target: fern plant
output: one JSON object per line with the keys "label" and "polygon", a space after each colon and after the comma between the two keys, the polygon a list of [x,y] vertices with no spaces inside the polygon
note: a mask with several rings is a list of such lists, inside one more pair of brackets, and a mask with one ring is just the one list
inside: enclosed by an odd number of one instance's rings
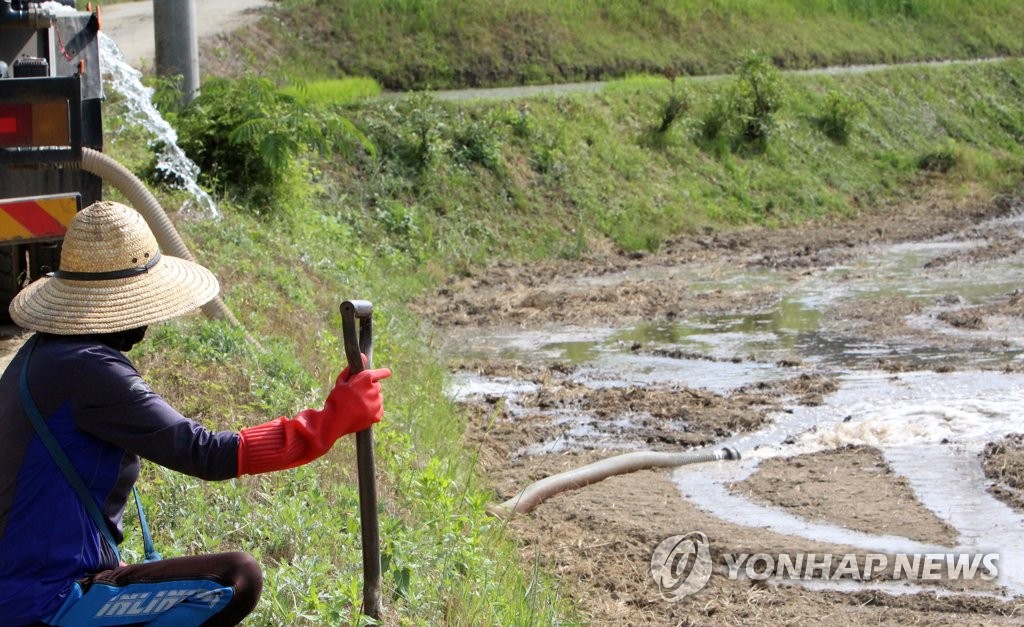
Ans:
{"label": "fern plant", "polygon": [[177,117],[180,144],[201,169],[205,183],[238,198],[259,213],[277,205],[287,205],[308,190],[295,182],[305,180],[302,156],[313,150],[322,153],[339,151],[350,155],[357,146],[373,155],[373,145],[347,118],[323,108],[300,104],[294,97],[281,92],[268,78],[249,77],[236,80],[217,78],[203,84],[199,97],[182,110]]}

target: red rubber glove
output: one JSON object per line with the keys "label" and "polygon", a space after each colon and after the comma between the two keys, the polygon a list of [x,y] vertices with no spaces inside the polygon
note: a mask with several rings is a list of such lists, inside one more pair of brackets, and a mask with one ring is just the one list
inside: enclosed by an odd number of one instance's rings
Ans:
{"label": "red rubber glove", "polygon": [[305,464],[325,454],[340,436],[364,430],[381,419],[383,410],[380,381],[390,376],[391,370],[384,368],[363,371],[350,378],[347,368],[342,371],[328,397],[322,410],[306,409],[291,419],[284,417],[256,426],[243,429],[239,434],[238,461],[238,475],[260,473],[291,468]]}

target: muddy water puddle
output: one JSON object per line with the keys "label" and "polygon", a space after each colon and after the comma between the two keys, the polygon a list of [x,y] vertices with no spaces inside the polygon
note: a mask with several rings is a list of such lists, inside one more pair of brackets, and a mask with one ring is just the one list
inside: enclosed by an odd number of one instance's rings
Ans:
{"label": "muddy water puddle", "polygon": [[[694,293],[770,290],[777,295],[769,306],[760,310],[637,323],[617,328],[544,328],[542,323],[526,329],[472,328],[459,330],[450,341],[446,352],[465,358],[518,360],[546,363],[566,362],[588,369],[584,377],[606,384],[616,379],[622,384],[662,382],[667,379],[684,382],[690,386],[720,390],[778,377],[776,363],[793,360],[845,372],[875,368],[880,360],[899,357],[906,366],[919,368],[944,359],[955,359],[958,367],[985,367],[1009,361],[1024,361],[1024,335],[1012,320],[991,323],[986,329],[957,327],[941,319],[938,314],[979,306],[1023,288],[1024,255],[1019,253],[993,260],[958,263],[957,256],[984,246],[984,239],[963,241],[937,241],[867,248],[851,262],[817,271],[800,273],[736,266],[633,269],[627,272],[580,278],[562,287],[567,294],[597,286],[627,285],[640,281],[672,280]],[[907,333],[878,338],[869,329],[848,327],[836,318],[849,310],[865,310],[863,325],[873,324],[873,303],[895,300],[906,303],[907,311],[893,313],[887,322],[901,322]],[[695,357],[663,361],[649,355],[691,354]],[[1019,220],[994,223],[991,228],[1019,229]],[[930,341],[929,335],[951,338],[947,343]]]}
{"label": "muddy water puddle", "polygon": [[[1024,268],[1021,240],[1024,222],[1018,214],[979,225],[957,235],[897,245],[864,245],[821,257],[839,260],[819,267],[770,268],[753,257],[707,264],[656,265],[553,281],[549,288],[571,306],[573,295],[653,283],[751,306],[623,324],[577,326],[465,327],[449,329],[445,353],[466,364],[519,364],[511,370],[464,367],[453,376],[452,394],[461,400],[502,403],[511,422],[546,419],[547,428],[513,452],[513,458],[581,450],[617,451],[651,447],[651,413],[635,403],[623,403],[618,412],[596,414],[586,405],[537,403],[546,390],[562,387],[604,390],[662,389],[682,395],[693,389],[724,397],[802,377],[828,376],[836,382],[818,402],[784,398],[759,428],[717,429],[715,443],[734,445],[744,453],[743,462],[681,467],[673,476],[683,496],[725,521],[873,551],[922,552],[999,550],[1003,559],[999,582],[1010,595],[1024,594],[1024,517],[988,494],[978,458],[985,444],[1024,430],[1024,343],[1019,306]],[[907,477],[920,503],[957,530],[957,547],[940,547],[895,534],[885,535],[854,531],[834,522],[805,519],[775,506],[751,501],[729,487],[756,472],[763,460],[837,449],[851,444],[880,449],[893,471]],[[662,431],[693,431],[685,413],[659,416]],[[902,585],[898,591],[915,592],[918,588]],[[744,299],[748,293],[772,296]]]}

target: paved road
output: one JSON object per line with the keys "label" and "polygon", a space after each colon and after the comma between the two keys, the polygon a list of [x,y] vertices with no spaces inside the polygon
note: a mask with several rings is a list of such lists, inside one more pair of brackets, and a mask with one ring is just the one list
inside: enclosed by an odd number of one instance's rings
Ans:
{"label": "paved road", "polygon": [[[532,86],[501,87],[493,88],[474,88],[432,91],[430,95],[441,100],[456,101],[487,100],[503,100],[541,96],[599,92],[606,86],[607,82],[583,82]],[[864,73],[889,70],[895,67],[928,67],[957,64],[971,64],[990,63],[1004,61],[1006,57],[985,59],[951,60],[864,65],[834,66],[800,70],[784,70],[788,74],[835,75]],[[701,75],[680,77],[688,81],[699,81],[721,79],[730,75]],[[388,92],[383,96],[394,98],[403,96],[401,92]]]}
{"label": "paved road", "polygon": [[[154,62],[155,44],[152,10],[154,0],[144,0],[101,7],[101,26],[104,33],[113,39],[133,67],[152,66]],[[236,29],[258,18],[260,10],[270,5],[270,0],[195,0],[197,35],[200,39]]]}

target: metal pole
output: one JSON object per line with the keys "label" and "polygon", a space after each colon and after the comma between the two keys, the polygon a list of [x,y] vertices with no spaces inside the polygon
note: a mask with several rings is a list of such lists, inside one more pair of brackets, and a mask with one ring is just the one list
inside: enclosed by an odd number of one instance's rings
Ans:
{"label": "metal pole", "polygon": [[[380,620],[382,610],[381,601],[381,566],[378,516],[373,432],[371,427],[356,433],[357,463],[364,579],[362,612],[375,620]],[[353,300],[342,302],[341,309],[344,345],[350,376],[365,370],[361,354],[366,356],[366,368],[372,368],[372,305],[369,301]],[[355,326],[357,318],[359,322],[358,333]]]}
{"label": "metal pole", "polygon": [[155,64],[157,74],[161,76],[182,76],[181,89],[182,101],[185,105],[195,98],[199,90],[199,71],[195,0],[153,0],[153,10],[155,46]]}

